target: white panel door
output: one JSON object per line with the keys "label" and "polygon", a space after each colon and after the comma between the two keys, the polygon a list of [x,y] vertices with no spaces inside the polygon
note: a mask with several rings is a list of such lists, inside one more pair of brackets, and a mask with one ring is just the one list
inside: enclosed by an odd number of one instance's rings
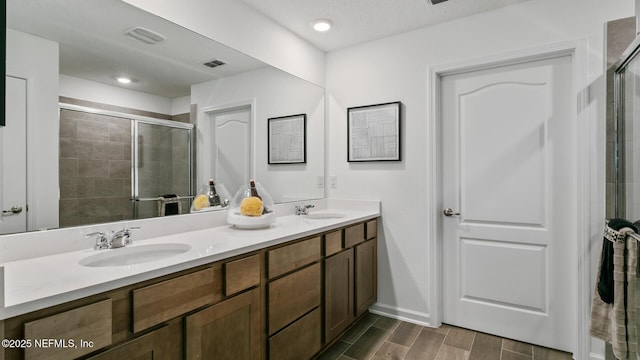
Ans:
{"label": "white panel door", "polygon": [[572,122],[572,67],[570,56],[552,58],[447,76],[442,78],[443,192],[443,206],[452,210],[446,214],[443,208],[444,294],[444,321],[451,324],[522,341],[568,351],[573,350],[575,315],[574,290],[571,245],[575,220],[575,165],[574,134]]}
{"label": "white panel door", "polygon": [[212,115],[214,125],[212,129],[214,142],[213,146],[214,152],[211,157],[212,161],[211,167],[216,183],[222,183],[233,196],[241,184],[247,184],[251,176],[251,110],[248,108],[228,112],[215,114]]}
{"label": "white panel door", "polygon": [[26,167],[26,118],[27,114],[26,91],[26,80],[24,79],[6,76],[6,87],[5,114],[6,126],[0,128],[0,148],[2,152],[0,167],[0,179],[1,183],[0,204],[2,211],[0,218],[0,234],[23,232],[27,230]]}

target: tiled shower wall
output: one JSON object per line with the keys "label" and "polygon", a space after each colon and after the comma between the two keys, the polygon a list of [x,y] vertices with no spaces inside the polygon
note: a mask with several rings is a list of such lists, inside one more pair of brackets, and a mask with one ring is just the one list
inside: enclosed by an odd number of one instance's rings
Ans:
{"label": "tiled shower wall", "polygon": [[130,199],[131,191],[131,120],[70,110],[60,110],[60,227],[106,222],[132,218],[133,213]]}
{"label": "tiled shower wall", "polygon": [[[60,157],[59,161],[60,191],[59,209],[60,213],[60,227],[65,227],[130,219],[134,217],[133,205],[131,201],[131,121],[127,119],[70,110],[60,110]],[[128,109],[61,97],[61,102],[164,119],[171,119],[171,116]],[[180,115],[180,120],[184,121],[185,116]],[[146,216],[156,216],[156,212]]]}

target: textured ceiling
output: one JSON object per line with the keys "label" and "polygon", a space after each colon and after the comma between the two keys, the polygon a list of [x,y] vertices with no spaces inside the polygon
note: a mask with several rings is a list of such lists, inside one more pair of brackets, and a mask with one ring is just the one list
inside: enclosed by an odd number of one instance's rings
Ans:
{"label": "textured ceiling", "polygon": [[[426,0],[241,0],[314,45],[327,52],[373,40],[397,34],[502,7],[522,2],[527,0],[451,0],[432,6]],[[311,22],[319,18],[329,18],[335,23],[333,29],[325,33],[316,33],[310,26]]]}

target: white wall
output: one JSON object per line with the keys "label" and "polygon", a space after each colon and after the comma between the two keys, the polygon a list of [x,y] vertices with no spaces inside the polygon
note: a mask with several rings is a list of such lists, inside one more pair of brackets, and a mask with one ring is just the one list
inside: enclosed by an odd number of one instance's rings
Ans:
{"label": "white wall", "polygon": [[170,113],[172,115],[177,115],[186,113],[190,113],[191,100],[191,96],[183,96],[185,97],[177,98],[173,99],[171,103],[171,109],[172,109]]}
{"label": "white wall", "polygon": [[[169,98],[114,86],[66,75],[60,73],[59,86],[59,95],[62,96],[94,102],[164,114],[173,115],[174,107],[173,100]],[[183,104],[180,108],[183,113],[189,113],[189,105]]]}
{"label": "white wall", "polygon": [[[212,173],[207,159],[211,156],[210,127],[210,119],[204,110],[213,108],[218,109],[237,105],[241,103],[255,105],[252,125],[253,133],[252,148],[253,170],[255,179],[268,190],[275,202],[279,202],[297,199],[322,198],[324,194],[324,188],[317,188],[316,177],[324,175],[324,92],[322,88],[273,68],[266,67],[261,69],[192,86],[192,103],[198,106],[197,124],[198,140],[198,185],[204,184]],[[267,165],[267,118],[300,114],[307,113],[307,162],[303,164]],[[232,196],[237,189],[228,189]]]}
{"label": "white wall", "polygon": [[123,0],[131,4],[226,45],[275,67],[322,86],[325,79],[325,54],[321,51],[241,1],[233,0],[192,0],[170,1],[144,0]]}
{"label": "white wall", "polygon": [[59,183],[58,168],[59,132],[58,109],[58,60],[59,49],[57,43],[7,28],[7,52],[6,67],[7,75],[27,79],[27,161],[28,183],[27,187],[29,208],[28,217],[28,230],[34,230],[44,228],[58,227],[59,219],[58,215]]}
{"label": "white wall", "polygon": [[[593,129],[590,177],[588,184],[593,207],[588,210],[591,219],[604,219],[604,156],[605,152],[603,58],[603,25],[605,21],[634,15],[634,0],[607,2],[592,0],[531,0],[519,4],[345,49],[327,54],[327,76],[326,83],[328,108],[327,125],[327,176],[337,175],[338,189],[329,189],[328,197],[382,200],[382,234],[379,240],[379,280],[377,309],[420,322],[429,322],[433,306],[428,302],[435,289],[429,282],[430,257],[428,219],[429,207],[436,199],[436,194],[430,193],[426,186],[429,178],[427,160],[431,155],[427,142],[429,111],[427,104],[429,97],[428,68],[435,66],[492,55],[582,39],[587,43],[586,76],[590,88],[577,90],[589,93],[589,104],[581,104],[591,122],[583,125]],[[354,106],[381,103],[401,100],[405,109],[402,127],[403,161],[395,163],[347,163],[346,108]],[[580,259],[580,264],[597,263],[601,241],[601,226],[584,230],[595,235],[578,241],[588,241],[592,259]],[[595,342],[594,353],[602,352],[602,343]]]}

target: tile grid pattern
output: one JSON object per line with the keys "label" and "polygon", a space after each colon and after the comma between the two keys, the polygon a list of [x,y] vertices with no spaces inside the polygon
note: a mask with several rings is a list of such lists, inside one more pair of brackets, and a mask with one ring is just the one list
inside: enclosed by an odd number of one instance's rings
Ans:
{"label": "tile grid pattern", "polygon": [[372,314],[367,314],[324,353],[318,358],[322,360],[380,360],[384,359],[405,360],[459,360],[572,360],[571,354],[465,329],[447,325],[437,328],[429,328]]}

